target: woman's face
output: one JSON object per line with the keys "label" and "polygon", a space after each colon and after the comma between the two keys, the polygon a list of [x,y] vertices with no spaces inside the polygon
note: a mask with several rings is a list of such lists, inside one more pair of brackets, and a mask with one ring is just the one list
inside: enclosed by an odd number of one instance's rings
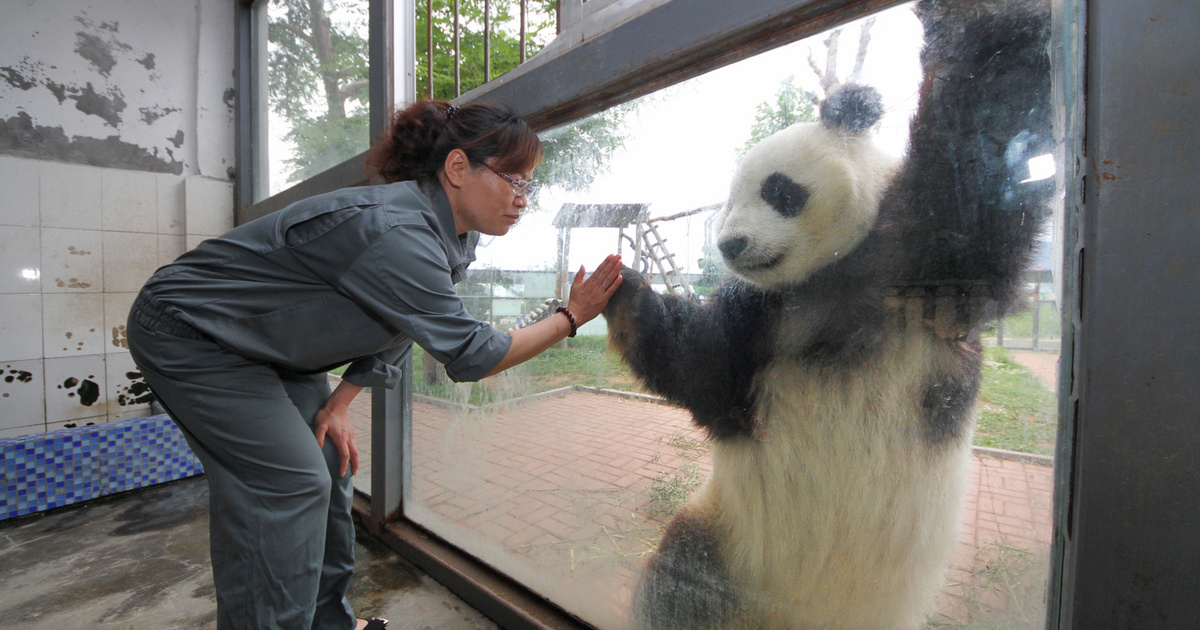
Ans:
{"label": "woman's face", "polygon": [[[486,166],[474,167],[457,148],[447,158],[447,163],[441,178],[454,215],[457,229],[460,234],[474,230],[486,235],[498,236],[506,234],[517,221],[528,203],[527,196],[516,194],[513,185],[499,174]],[[503,172],[514,180],[530,180],[532,176],[531,169],[520,172]],[[455,153],[462,155],[456,158]]]}

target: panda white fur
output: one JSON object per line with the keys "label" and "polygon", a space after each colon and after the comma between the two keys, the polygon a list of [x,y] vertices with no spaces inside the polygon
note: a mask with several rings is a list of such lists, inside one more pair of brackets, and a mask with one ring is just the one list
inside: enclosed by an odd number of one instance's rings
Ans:
{"label": "panda white fur", "polygon": [[656,293],[632,270],[606,310],[612,344],[650,389],[687,408],[713,439],[714,474],[671,522],[639,585],[635,603],[636,622],[645,629],[700,629],[919,628],[938,592],[959,530],[981,366],[980,327],[1013,308],[1032,244],[1047,215],[1053,182],[1030,180],[1027,159],[1053,150],[1049,108],[1048,15],[1042,3],[924,0],[916,7],[925,29],[924,79],[904,161],[892,160],[872,143],[869,129],[882,113],[877,93],[856,85],[831,95],[821,108],[821,122],[797,124],[764,140],[744,157],[733,182],[718,242],[733,277],[703,305]]}

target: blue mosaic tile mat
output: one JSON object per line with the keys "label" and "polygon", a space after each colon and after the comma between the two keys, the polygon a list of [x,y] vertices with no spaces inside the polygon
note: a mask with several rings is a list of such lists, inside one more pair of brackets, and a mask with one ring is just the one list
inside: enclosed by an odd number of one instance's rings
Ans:
{"label": "blue mosaic tile mat", "polygon": [[0,439],[0,489],[0,520],[73,504],[107,495],[192,476],[204,471],[186,443],[182,434],[166,414],[105,424],[65,429],[54,432]]}

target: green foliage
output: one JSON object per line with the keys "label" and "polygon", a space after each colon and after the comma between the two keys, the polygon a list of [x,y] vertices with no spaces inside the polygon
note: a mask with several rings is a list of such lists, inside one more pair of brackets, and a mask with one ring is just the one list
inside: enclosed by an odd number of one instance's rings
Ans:
{"label": "green foliage", "polygon": [[[512,374],[523,381],[522,396],[575,385],[627,391],[640,391],[640,387],[616,354],[608,351],[607,336],[581,336],[570,339],[567,348],[555,346],[527,362],[511,369]],[[503,398],[491,389],[499,384],[494,378],[472,384],[468,403],[480,406]],[[457,386],[449,382],[427,386],[419,375],[414,380],[414,392],[440,398],[453,398],[450,389]],[[421,348],[413,346],[414,366],[421,366],[424,354]]]}
{"label": "green foliage", "polygon": [[558,185],[570,191],[586,190],[598,175],[606,171],[609,160],[616,151],[624,146],[625,136],[623,126],[626,116],[634,110],[641,101],[634,101],[613,107],[573,123],[542,134],[541,138],[545,152],[544,161],[538,171],[537,179],[547,185]]}
{"label": "green foliage", "polygon": [[[1061,316],[1053,302],[1041,302],[1039,306],[1038,333],[1039,339],[1061,339]],[[1033,308],[1027,308],[1004,319],[1004,334],[1006,339],[1031,339],[1033,335]],[[994,328],[986,335],[990,337],[997,336]]]}
{"label": "green foliage", "polygon": [[[455,71],[454,64],[455,36],[454,3],[450,0],[428,0],[416,4],[417,91],[420,97],[429,97],[429,55],[428,2],[432,1],[433,33],[433,98],[448,100],[455,98]],[[458,37],[460,90],[464,93],[484,83],[485,45],[484,1],[480,0],[458,0]],[[491,28],[489,47],[491,52],[491,77],[496,78],[520,64],[520,3],[516,0],[492,0],[489,5]],[[557,0],[531,0],[527,6],[525,58],[533,57],[555,35]]]}
{"label": "green foliage", "polygon": [[702,273],[707,275],[706,280],[709,278],[719,278],[728,274],[728,268],[724,265],[722,257],[714,244],[705,244],[702,249],[703,257],[697,260]]}
{"label": "green foliage", "polygon": [[751,129],[751,136],[738,151],[738,159],[742,157],[756,144],[767,137],[795,123],[816,121],[818,117],[814,105],[802,88],[795,85],[793,75],[782,81],[776,94],[774,103],[768,102],[760,103],[756,109],[756,117]]}
{"label": "green foliage", "polygon": [[355,114],[340,119],[324,115],[311,119],[298,120],[284,138],[294,143],[298,149],[283,161],[289,170],[287,182],[299,182],[316,175],[363,151],[370,145],[367,106],[355,109]]}
{"label": "green foliage", "polygon": [[[269,97],[271,110],[286,121],[289,129],[282,137],[294,144],[294,151],[284,160],[288,183],[305,180],[365,150],[369,146],[368,43],[363,35],[367,21],[367,3],[354,0],[269,0]],[[536,177],[541,186],[559,185],[573,191],[586,189],[624,142],[622,122],[635,105],[618,106],[544,135],[546,158]],[[462,94],[485,83],[485,25],[483,0],[428,0],[432,2],[433,38],[433,98],[448,100],[455,98],[455,3],[458,11],[457,27],[460,88]],[[497,78],[520,64],[520,4],[518,0],[492,0],[488,8],[490,15],[489,41],[491,78]],[[532,0],[527,4],[525,53],[527,59],[537,54],[556,35],[557,0]],[[429,3],[420,1],[416,7],[416,76],[419,97],[429,97]],[[328,32],[316,26],[326,23]]]}
{"label": "green foliage", "polygon": [[[606,170],[608,161],[617,150],[624,146],[623,120],[636,105],[624,104],[604,111],[569,125],[541,134],[545,153],[544,161],[534,176],[540,190],[548,186],[560,186],[572,191],[586,190],[598,175]],[[480,0],[459,0],[458,42],[460,91],[464,93],[483,84],[485,79],[484,20],[484,3]],[[453,6],[451,0],[428,0],[432,3],[433,26],[433,97],[449,101],[455,97],[454,39],[455,29]],[[515,0],[491,0],[491,32],[489,46],[491,53],[491,78],[496,78],[518,66],[520,62],[519,2]],[[527,6],[525,59],[533,57],[556,35],[557,0],[531,0]],[[417,52],[417,87],[421,97],[429,94],[428,4],[421,2],[417,6],[416,48]],[[540,210],[535,191],[529,211]]]}

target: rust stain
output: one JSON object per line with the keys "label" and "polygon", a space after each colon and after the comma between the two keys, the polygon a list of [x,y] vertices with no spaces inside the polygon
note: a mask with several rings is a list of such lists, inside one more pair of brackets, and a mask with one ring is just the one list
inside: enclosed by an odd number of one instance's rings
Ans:
{"label": "rust stain", "polygon": [[1101,160],[1095,166],[1094,170],[1097,183],[1097,197],[1099,197],[1101,184],[1110,181],[1115,181],[1124,179],[1114,171],[1119,171],[1122,167],[1118,165],[1112,160]]}

